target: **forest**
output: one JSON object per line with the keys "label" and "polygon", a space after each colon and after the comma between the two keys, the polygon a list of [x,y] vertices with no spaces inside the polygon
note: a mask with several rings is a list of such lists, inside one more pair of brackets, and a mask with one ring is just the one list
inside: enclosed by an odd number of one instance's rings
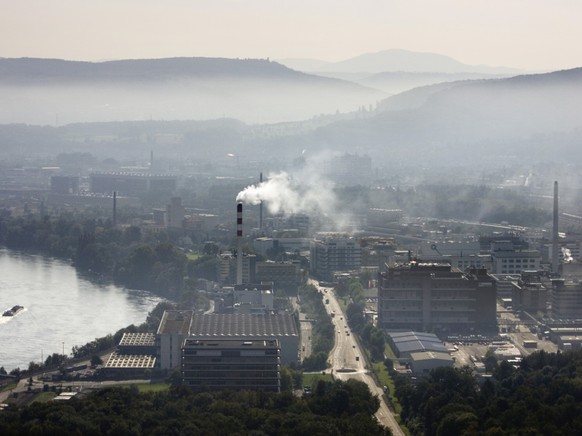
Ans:
{"label": "forest", "polygon": [[538,351],[523,359],[518,368],[504,361],[494,367],[493,376],[479,384],[469,368],[439,368],[431,372],[429,376],[412,383],[401,376],[396,377],[396,394],[402,406],[401,417],[413,435],[441,436],[466,434],[485,435],[571,435],[582,434],[582,376],[579,371],[582,366],[582,351],[555,353]]}
{"label": "forest", "polygon": [[55,434],[104,435],[276,435],[352,435],[356,434],[375,435],[386,435],[391,434],[378,424],[373,416],[379,405],[379,401],[361,381],[351,381],[319,382],[309,397],[299,397],[290,392],[275,394],[259,392],[208,392],[196,393],[185,387],[172,387],[167,391],[142,393],[134,386],[127,388],[107,388],[90,394],[83,398],[62,402],[35,403],[26,407],[10,406],[0,413],[0,434],[7,436],[28,434],[43,435]]}

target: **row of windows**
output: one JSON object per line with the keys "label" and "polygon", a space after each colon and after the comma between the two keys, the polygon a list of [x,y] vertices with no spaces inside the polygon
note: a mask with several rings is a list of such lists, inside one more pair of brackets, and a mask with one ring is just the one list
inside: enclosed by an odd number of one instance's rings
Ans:
{"label": "row of windows", "polygon": [[253,380],[230,380],[232,381],[215,379],[209,380],[201,380],[197,379],[191,380],[185,379],[187,383],[192,386],[205,386],[203,385],[212,386],[274,386],[278,386],[278,381],[270,380],[259,380],[261,379]]}
{"label": "row of windows", "polygon": [[270,371],[275,371],[279,369],[279,365],[219,365],[221,366],[213,365],[203,365],[196,363],[186,361],[183,364],[184,369],[195,370],[204,370],[239,371],[261,371],[265,370]]}
{"label": "row of windows", "polygon": [[503,259],[502,262],[502,264],[513,264],[515,260],[515,262],[516,264],[524,262],[523,263],[525,264],[530,263],[528,264],[534,265],[536,261],[535,259]]}
{"label": "row of windows", "polygon": [[226,372],[220,371],[188,371],[184,370],[183,373],[185,378],[204,378],[213,379],[217,378],[226,380],[233,379],[263,379],[267,378],[276,379],[280,376],[278,371],[260,372],[254,372],[250,373],[244,372],[234,372],[230,371]]}

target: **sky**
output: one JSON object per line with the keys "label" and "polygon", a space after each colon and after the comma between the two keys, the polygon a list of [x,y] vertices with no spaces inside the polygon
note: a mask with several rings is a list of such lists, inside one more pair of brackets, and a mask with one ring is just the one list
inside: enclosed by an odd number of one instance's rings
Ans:
{"label": "sky", "polygon": [[301,58],[340,61],[362,54],[389,49],[399,49],[443,54],[467,64],[511,67],[533,71],[548,71],[582,66],[582,0],[246,0],[0,0],[0,57],[31,57],[94,61],[185,56],[276,59]]}

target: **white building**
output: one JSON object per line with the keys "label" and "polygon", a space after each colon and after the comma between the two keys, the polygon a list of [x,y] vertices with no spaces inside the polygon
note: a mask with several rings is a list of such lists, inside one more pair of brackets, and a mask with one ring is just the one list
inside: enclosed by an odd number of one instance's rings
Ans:
{"label": "white building", "polygon": [[334,272],[359,270],[361,266],[361,247],[354,237],[332,234],[330,235],[323,235],[311,242],[311,272],[316,276],[324,280],[331,280]]}

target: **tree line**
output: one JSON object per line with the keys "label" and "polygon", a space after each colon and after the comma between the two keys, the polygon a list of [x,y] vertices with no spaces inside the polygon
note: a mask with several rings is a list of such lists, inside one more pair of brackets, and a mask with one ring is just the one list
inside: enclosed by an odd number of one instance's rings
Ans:
{"label": "tree line", "polygon": [[167,240],[166,235],[142,235],[140,227],[130,226],[122,229],[112,226],[111,220],[91,217],[87,214],[64,213],[56,217],[45,216],[41,218],[31,214],[12,216],[8,210],[0,210],[0,244],[12,249],[33,250],[66,259],[70,259],[79,270],[99,279],[111,279],[125,287],[147,290],[164,297],[180,301],[184,293],[188,293],[190,299],[195,288],[195,279],[202,278],[212,280],[216,279],[215,256],[204,255],[194,260],[189,260],[183,251]]}
{"label": "tree line", "polygon": [[301,310],[311,319],[315,320],[312,326],[312,333],[311,337],[312,345],[312,354],[303,361],[303,369],[307,371],[313,371],[326,369],[328,356],[335,343],[335,328],[328,313],[326,312],[322,297],[317,288],[312,285],[304,285],[299,290],[299,299],[301,306]]}
{"label": "tree line", "polygon": [[288,391],[278,394],[244,391],[205,392],[197,393],[186,387],[176,386],[161,392],[140,393],[135,386],[128,388],[106,388],[90,394],[85,397],[64,402],[34,403],[28,407],[11,405],[0,413],[0,433],[5,436],[31,434],[132,435],[186,435],[201,434],[216,435],[220,434],[287,435],[307,434],[328,435],[389,435],[389,431],[379,425],[373,416],[379,405],[377,397],[373,396],[365,384],[355,380],[346,381],[319,382],[310,397],[299,398]]}
{"label": "tree line", "polygon": [[464,434],[487,435],[569,435],[582,434],[582,374],[578,371],[582,366],[582,350],[559,353],[550,353],[538,351],[523,359],[517,368],[504,361],[494,365],[492,377],[479,384],[468,367],[460,369],[444,367],[436,369],[416,383],[411,383],[405,376],[396,376],[396,394],[402,406],[401,417],[413,435],[453,435]]}

